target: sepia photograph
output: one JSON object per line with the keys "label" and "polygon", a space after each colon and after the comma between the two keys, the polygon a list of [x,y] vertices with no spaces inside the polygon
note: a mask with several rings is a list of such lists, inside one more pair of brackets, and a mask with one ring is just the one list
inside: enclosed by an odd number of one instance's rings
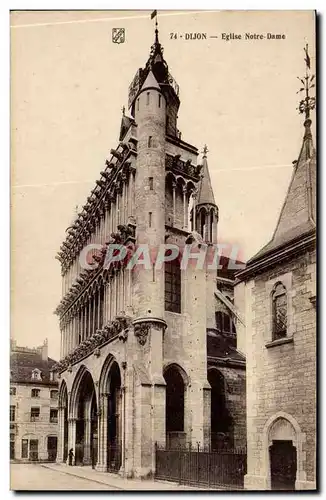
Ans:
{"label": "sepia photograph", "polygon": [[180,492],[317,491],[317,412],[316,197],[317,101],[316,10],[11,10],[10,15],[10,199],[11,208],[10,361],[10,489],[16,491],[141,491]]}

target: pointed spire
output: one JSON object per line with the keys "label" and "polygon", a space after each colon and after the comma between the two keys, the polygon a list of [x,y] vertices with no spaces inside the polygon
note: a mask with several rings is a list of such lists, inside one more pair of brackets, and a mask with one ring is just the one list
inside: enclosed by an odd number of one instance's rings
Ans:
{"label": "pointed spire", "polygon": [[316,99],[310,95],[311,89],[315,87],[314,80],[316,76],[310,74],[311,63],[308,51],[308,45],[306,45],[305,50],[306,75],[302,78],[297,77],[303,85],[297,93],[305,92],[305,98],[300,101],[298,109],[300,114],[305,114],[305,119],[304,124],[305,130],[301,149],[297,161],[293,162],[294,167],[292,177],[288,189],[277,223],[273,236],[270,242],[266,245],[253,257],[249,260],[249,264],[261,258],[271,252],[309,234],[315,230],[316,226],[316,154],[312,138],[310,113],[315,107]]}
{"label": "pointed spire", "polygon": [[216,205],[210,177],[207,159],[207,155],[208,151],[207,145],[205,145],[203,149],[203,165],[200,184],[199,186],[198,193],[197,201],[196,205],[207,204]]}

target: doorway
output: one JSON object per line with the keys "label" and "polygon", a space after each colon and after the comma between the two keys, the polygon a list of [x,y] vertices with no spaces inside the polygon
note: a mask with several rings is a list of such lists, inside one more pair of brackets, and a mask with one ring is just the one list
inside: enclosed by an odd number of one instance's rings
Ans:
{"label": "doorway", "polygon": [[10,442],[10,459],[13,460],[15,459],[15,442],[16,441],[12,440]]}
{"label": "doorway", "polygon": [[31,439],[30,442],[29,456],[29,460],[33,461],[37,461],[38,459],[38,440],[34,439]]}
{"label": "doorway", "polygon": [[57,437],[55,436],[48,436],[47,445],[48,456],[48,460],[53,462],[56,460],[57,452]]}
{"label": "doorway", "polygon": [[295,484],[297,468],[297,464],[296,449],[293,445],[292,441],[288,440],[273,440],[272,444],[269,449],[270,455],[271,479],[271,490],[280,490],[295,491]]}

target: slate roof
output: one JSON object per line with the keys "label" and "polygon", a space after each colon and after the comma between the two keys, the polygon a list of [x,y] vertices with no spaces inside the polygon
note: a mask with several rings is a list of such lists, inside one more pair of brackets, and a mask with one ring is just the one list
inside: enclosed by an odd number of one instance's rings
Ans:
{"label": "slate roof", "polygon": [[207,355],[210,357],[224,358],[225,360],[236,361],[240,361],[245,362],[245,357],[235,348],[236,340],[232,336],[224,335],[218,333],[214,335],[208,333],[207,340]]}
{"label": "slate roof", "polygon": [[[51,385],[55,386],[59,383],[55,381],[50,381],[50,369],[56,362],[56,361],[48,357],[47,360],[43,360],[40,354],[31,350],[29,351],[13,351],[11,354],[10,364],[11,376],[11,382],[20,383],[28,383],[36,385]],[[35,368],[41,371],[42,380],[38,380],[32,379],[32,372]]]}
{"label": "slate roof", "polygon": [[204,156],[203,159],[202,177],[199,188],[198,193],[198,197],[197,206],[203,204],[207,204],[216,205],[210,177],[208,165],[206,156]]}

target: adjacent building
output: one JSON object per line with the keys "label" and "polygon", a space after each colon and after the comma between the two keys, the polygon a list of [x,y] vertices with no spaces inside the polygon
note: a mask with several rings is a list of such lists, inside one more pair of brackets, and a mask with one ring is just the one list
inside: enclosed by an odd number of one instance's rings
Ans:
{"label": "adjacent building", "polygon": [[[156,29],[155,40],[144,68],[138,70],[129,88],[129,117],[123,109],[118,146],[113,149],[87,201],[71,226],[57,256],[61,264],[63,297],[56,311],[60,319],[61,341],[61,358],[56,368],[59,375],[59,427],[58,462],[67,461],[67,450],[74,449],[75,463],[92,464],[99,470],[119,472],[127,476],[149,476],[155,472],[155,447],[167,448],[197,446],[214,449],[244,447],[246,443],[245,402],[245,356],[237,350],[235,324],[239,319],[233,305],[233,276],[227,275],[228,259],[222,276],[218,277],[216,269],[191,265],[181,268],[181,255],[167,254],[172,257],[161,266],[152,264],[127,267],[141,248],[149,248],[151,257],[157,255],[163,245],[176,245],[180,250],[191,244],[194,252],[200,253],[205,246],[212,248],[217,241],[218,211],[210,181],[206,147],[200,164],[198,148],[182,139],[176,123],[180,104],[178,85],[170,73]],[[107,265],[106,256],[114,244],[116,255],[124,249],[124,258]]]}
{"label": "adjacent building", "polygon": [[35,348],[21,347],[17,346],[15,341],[11,341],[10,380],[10,459],[22,461],[55,461],[57,450],[58,426],[58,384],[55,374],[52,370],[55,361],[48,357],[48,344],[46,340],[42,346]]}
{"label": "adjacent building", "polygon": [[237,273],[237,284],[235,288],[235,303],[245,323],[239,323],[237,330],[239,344],[246,355],[247,367],[247,435],[248,467],[244,485],[249,489],[316,489],[316,239],[316,153],[313,143],[311,128],[310,110],[314,108],[314,100],[309,93],[314,77],[309,74],[310,60],[307,54],[307,73],[304,79],[306,96],[301,102],[299,109],[306,114],[304,137],[298,159],[294,162],[292,179],[271,241],[249,260],[245,269]]}

